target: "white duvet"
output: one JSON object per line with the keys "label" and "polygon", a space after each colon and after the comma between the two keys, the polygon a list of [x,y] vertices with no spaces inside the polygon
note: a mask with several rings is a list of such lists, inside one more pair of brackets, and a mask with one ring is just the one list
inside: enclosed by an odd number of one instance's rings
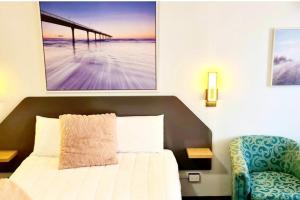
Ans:
{"label": "white duvet", "polygon": [[180,184],[179,180],[178,167],[174,155],[170,150],[165,150],[160,153],[119,153],[119,165],[78,168],[74,169],[58,170],[58,157],[43,157],[31,155],[27,158],[10,178],[29,194],[32,200],[177,200],[181,199]]}

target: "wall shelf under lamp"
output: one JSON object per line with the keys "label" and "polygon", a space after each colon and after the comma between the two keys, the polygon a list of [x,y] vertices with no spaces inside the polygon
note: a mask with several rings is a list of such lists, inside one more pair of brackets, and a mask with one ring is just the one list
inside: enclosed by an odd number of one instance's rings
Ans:
{"label": "wall shelf under lamp", "polygon": [[217,80],[217,72],[209,72],[208,75],[208,85],[206,91],[206,106],[209,107],[216,107],[218,97]]}

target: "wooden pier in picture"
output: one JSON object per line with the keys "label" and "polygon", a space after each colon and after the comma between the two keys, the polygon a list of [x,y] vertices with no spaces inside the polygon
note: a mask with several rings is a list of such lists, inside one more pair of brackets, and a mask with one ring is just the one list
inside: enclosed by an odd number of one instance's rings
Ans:
{"label": "wooden pier in picture", "polygon": [[87,42],[91,42],[90,41],[89,33],[94,33],[94,40],[97,41],[97,34],[99,39],[100,40],[104,40],[112,38],[112,36],[108,34],[102,32],[88,27],[83,25],[64,18],[45,11],[41,11],[41,19],[42,21],[51,23],[68,27],[70,27],[72,32],[72,42],[74,46],[75,44],[75,35],[74,33],[75,29],[86,31],[87,35]]}

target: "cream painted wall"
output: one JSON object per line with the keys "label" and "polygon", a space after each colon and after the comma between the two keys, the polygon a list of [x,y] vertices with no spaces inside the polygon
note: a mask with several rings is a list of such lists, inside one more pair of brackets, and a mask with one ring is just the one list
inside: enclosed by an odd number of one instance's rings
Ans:
{"label": "cream painted wall", "polygon": [[[269,2],[265,3],[227,2],[208,3],[202,2],[195,3],[179,2],[160,2],[158,11],[159,17],[158,25],[159,39],[158,57],[159,91],[138,93],[128,92],[108,92],[50,93],[45,91],[45,85],[40,25],[38,7],[37,3],[0,3],[0,110],[0,119],[4,118],[16,105],[20,100],[27,96],[66,95],[164,95],[173,94],[177,96],[205,123],[210,127],[213,133],[213,150],[215,154],[213,161],[213,170],[209,172],[202,172],[202,183],[191,185],[182,180],[183,194],[188,195],[230,195],[230,163],[228,145],[231,139],[240,135],[251,134],[259,134],[282,135],[292,138],[300,142],[300,124],[298,119],[300,96],[300,87],[295,86],[277,87],[269,87],[270,56],[271,52],[272,28],[281,27],[300,27],[300,3],[295,2],[279,3]],[[205,108],[202,94],[205,87],[205,75],[210,66],[219,72],[220,78],[220,99],[216,108]]]}
{"label": "cream painted wall", "polygon": [[[231,139],[240,135],[251,134],[260,134],[281,135],[292,138],[300,142],[300,125],[297,113],[300,113],[300,87],[295,86],[277,87],[270,87],[269,80],[270,61],[272,34],[272,28],[281,27],[300,27],[300,3],[276,3],[272,2],[266,3],[247,3],[239,2],[231,3],[227,2],[209,3],[161,3],[160,8],[160,44],[161,58],[166,64],[159,67],[171,65],[176,73],[174,83],[175,90],[174,94],[180,98],[200,119],[210,127],[213,133],[213,149],[215,156],[213,163],[213,171],[208,174],[203,175],[203,183],[194,185],[192,189],[185,188],[185,194],[198,193],[202,195],[225,195],[230,194],[230,162],[228,146]],[[201,78],[208,65],[216,65],[222,79],[220,86],[220,99],[216,108],[205,108],[203,100],[201,103],[199,94],[203,91],[203,84],[199,87],[198,83],[202,83]]]}

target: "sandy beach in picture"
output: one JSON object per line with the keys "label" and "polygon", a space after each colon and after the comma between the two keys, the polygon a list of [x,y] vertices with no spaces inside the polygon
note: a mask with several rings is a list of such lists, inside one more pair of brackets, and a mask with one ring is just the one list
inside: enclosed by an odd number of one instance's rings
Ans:
{"label": "sandy beach in picture", "polygon": [[[63,2],[41,2],[41,14],[43,34],[43,40],[45,59],[45,67],[47,86],[47,90],[52,91],[75,90],[152,90],[156,89],[156,50],[155,19],[156,7],[154,2],[84,2],[73,3]],[[77,9],[85,7],[85,9]]]}

